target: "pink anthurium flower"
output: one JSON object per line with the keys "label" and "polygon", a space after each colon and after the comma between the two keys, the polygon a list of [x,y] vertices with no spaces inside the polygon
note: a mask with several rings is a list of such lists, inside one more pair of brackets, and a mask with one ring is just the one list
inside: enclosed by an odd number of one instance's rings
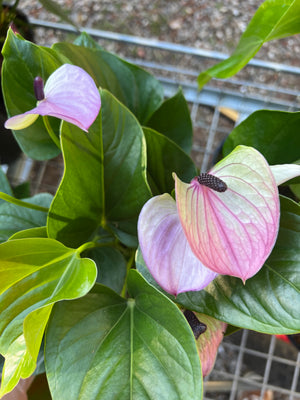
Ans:
{"label": "pink anthurium flower", "polygon": [[212,281],[217,274],[229,275],[241,278],[244,282],[258,272],[271,252],[277,237],[279,226],[279,198],[277,185],[300,175],[300,166],[293,164],[278,165],[270,167],[263,156],[253,147],[239,146],[207,173],[194,178],[189,184],[184,183],[174,174],[175,181],[176,203],[171,196],[166,194],[154,197],[145,204],[140,214],[138,225],[138,233],[141,251],[149,271],[162,288],[174,295],[182,292],[202,289]]}
{"label": "pink anthurium flower", "polygon": [[218,274],[204,267],[192,252],[181,225],[177,211],[176,204],[173,198],[168,194],[164,194],[152,198],[145,204],[140,214],[138,224],[139,243],[144,260],[152,275],[164,290],[174,295],[190,290],[201,290],[211,282]]}
{"label": "pink anthurium flower", "polygon": [[194,178],[190,184],[183,183],[175,175],[175,186],[178,211],[183,229],[193,252],[204,265],[216,273],[240,277],[244,282],[258,272],[269,255],[275,243],[279,227],[279,196],[275,179],[265,158],[254,148],[239,145],[236,149],[209,171],[209,176],[226,186],[225,191],[220,191],[215,187],[207,185],[198,177]]}
{"label": "pink anthurium flower", "polygon": [[52,73],[49,77],[44,88],[41,78],[37,77],[34,85],[36,97],[38,101],[36,107],[22,114],[14,116],[8,119],[5,124],[5,128],[16,130],[23,129],[31,125],[38,117],[38,115],[56,117],[76,125],[86,132],[96,118],[99,112],[101,104],[100,95],[92,77],[81,68],[77,66],[68,64],[64,64]]}
{"label": "pink anthurium flower", "polygon": [[207,326],[207,330],[196,339],[196,343],[199,356],[201,363],[203,377],[207,376],[212,370],[214,366],[219,346],[223,340],[224,336],[227,326],[227,324],[212,317],[204,314],[200,314],[195,311],[195,316],[203,323]]}

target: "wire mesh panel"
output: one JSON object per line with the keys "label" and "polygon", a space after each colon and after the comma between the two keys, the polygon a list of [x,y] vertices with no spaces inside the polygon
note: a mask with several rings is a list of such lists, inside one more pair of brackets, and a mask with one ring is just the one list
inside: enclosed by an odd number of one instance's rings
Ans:
{"label": "wire mesh panel", "polygon": [[[181,87],[188,102],[194,127],[194,138],[192,157],[201,171],[205,171],[216,162],[224,141],[235,125],[253,112],[262,108],[293,111],[299,109],[300,101],[300,68],[253,60],[238,77],[224,82],[216,80],[199,92],[196,83],[196,78],[199,71],[226,57],[219,53],[203,51],[187,47],[95,30],[87,31],[102,44],[107,44],[120,54],[151,71],[157,76],[164,87],[166,97],[173,96]],[[244,330],[225,338],[220,347],[214,370],[205,381],[204,392],[204,400],[254,400],[258,399],[271,400],[285,400],[300,399],[300,384],[299,380],[300,354],[292,344],[283,342],[274,337]],[[10,168],[9,175],[14,185],[27,180],[32,181],[31,194],[46,191],[54,194],[63,174],[63,162],[60,156],[47,162],[34,162],[24,157]],[[43,21],[31,21],[44,29],[58,29],[61,34],[73,34],[74,28],[60,24],[49,24]],[[141,53],[143,58],[132,58]]]}

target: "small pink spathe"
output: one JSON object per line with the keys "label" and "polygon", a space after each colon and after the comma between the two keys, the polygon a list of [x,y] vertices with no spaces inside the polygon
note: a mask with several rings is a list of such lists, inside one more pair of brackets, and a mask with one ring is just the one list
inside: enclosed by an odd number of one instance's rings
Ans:
{"label": "small pink spathe", "polygon": [[45,98],[37,103],[37,106],[31,110],[19,115],[12,117],[6,121],[5,126],[8,129],[18,130],[26,128],[34,122],[38,115],[46,116],[52,116],[66,121],[76,125],[86,132],[96,118],[100,110],[101,102],[99,91],[96,86],[92,77],[81,68],[77,66],[68,64],[64,64],[52,73],[48,79],[44,88]]}
{"label": "small pink spathe", "polygon": [[244,146],[238,146],[234,151],[216,165],[209,173],[223,180],[227,185],[228,189],[222,193],[217,192],[198,183],[197,179],[193,179],[190,184],[183,183],[175,176],[176,199],[179,216],[188,241],[193,252],[204,265],[216,273],[240,277],[244,282],[258,272],[271,252],[276,240],[279,227],[279,198],[276,183],[270,168],[265,159],[259,152],[252,148]]}
{"label": "small pink spathe", "polygon": [[179,220],[175,200],[168,194],[163,194],[152,198],[145,204],[140,214],[138,222],[138,234],[141,251],[145,262],[152,276],[163,289],[171,294],[176,295],[182,292],[200,290],[209,284],[218,274],[204,267],[191,250]]}

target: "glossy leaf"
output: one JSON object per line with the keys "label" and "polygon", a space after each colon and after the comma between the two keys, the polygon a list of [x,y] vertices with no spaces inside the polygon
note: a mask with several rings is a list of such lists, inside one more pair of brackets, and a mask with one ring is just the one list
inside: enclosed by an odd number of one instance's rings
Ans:
{"label": "glossy leaf", "polygon": [[65,398],[76,399],[80,398],[99,399],[152,399],[185,400],[198,398],[201,394],[201,371],[193,335],[182,314],[175,305],[149,285],[144,280],[136,271],[131,271],[128,280],[128,288],[132,297],[126,300],[118,296],[108,288],[97,284],[88,295],[79,300],[57,304],[51,317],[46,335],[46,371],[53,400]]}
{"label": "glossy leaf", "polygon": [[245,145],[253,147],[262,153],[270,165],[277,164],[292,163],[300,158],[300,135],[296,134],[299,128],[300,120],[300,112],[293,113],[289,112],[265,110],[261,110],[255,112],[237,126],[230,134],[226,140],[223,149],[223,153],[226,157],[237,145]]}
{"label": "glossy leaf", "polygon": [[36,238],[32,239],[25,239],[11,240],[0,245],[0,338],[0,351],[6,358],[2,380],[0,396],[14,388],[20,377],[25,378],[31,375],[34,370],[45,327],[47,323],[54,302],[64,299],[72,299],[82,296],[88,292],[95,282],[96,276],[96,267],[92,260],[80,258],[77,250],[67,248],[60,243],[51,239]]}
{"label": "glossy leaf", "polygon": [[58,43],[53,46],[53,49],[69,59],[75,64],[83,68],[91,75],[98,86],[108,90],[120,101],[133,112],[140,122],[144,123],[161,104],[163,97],[163,92],[162,87],[158,80],[146,71],[135,65],[128,63],[115,55],[100,49],[93,49],[82,47],[67,43]]}
{"label": "glossy leaf", "polygon": [[57,239],[70,246],[77,246],[89,240],[94,234],[105,217],[106,223],[118,226],[120,221],[124,222],[134,220],[136,225],[138,215],[143,204],[151,196],[146,179],[145,167],[146,159],[146,148],[142,129],[132,114],[108,92],[101,90],[102,110],[99,116],[86,134],[73,125],[63,124],[61,131],[62,148],[65,164],[65,171],[64,176],[51,206],[47,225],[49,236]]}
{"label": "glossy leaf", "polygon": [[174,95],[174,96],[164,101],[160,107],[155,111],[146,125],[151,128],[163,134],[173,141],[188,154],[190,154],[192,147],[193,128],[188,106],[181,89]]}
{"label": "glossy leaf", "polygon": [[117,293],[121,293],[125,281],[127,270],[127,265],[126,260],[120,251],[112,247],[101,247],[90,250],[86,255],[93,260],[96,264],[98,271],[97,278],[97,282],[109,287]]}
{"label": "glossy leaf", "polygon": [[12,235],[9,239],[10,240],[20,239],[27,238],[47,238],[47,231],[46,226],[41,226],[43,227],[31,228],[19,231]]}
{"label": "glossy leaf", "polygon": [[218,276],[207,288],[200,292],[191,292],[178,295],[176,301],[190,309],[208,314],[216,318],[236,326],[271,334],[292,334],[300,332],[300,316],[299,312],[300,292],[300,278],[298,273],[300,266],[300,205],[287,198],[281,197],[281,214],[279,235],[275,246],[264,266],[257,275],[247,281],[245,285],[238,279],[230,277]]}
{"label": "glossy leaf", "polygon": [[[62,65],[63,61],[57,53],[49,48],[38,46],[19,37],[9,30],[8,35],[3,50],[4,61],[2,67],[2,73],[3,81],[2,85],[5,102],[9,117],[14,115],[21,114],[35,107],[36,103],[33,87],[33,81],[36,76],[41,76],[45,82],[52,72]],[[41,119],[35,122],[30,128],[24,129],[16,132],[15,136],[22,149],[29,157],[40,160],[52,158],[58,154],[59,150],[52,141],[43,124]],[[58,134],[59,124],[60,120],[52,121],[54,131]]]}
{"label": "glossy leaf", "polygon": [[171,140],[167,137],[149,128],[143,128],[147,146],[147,170],[148,178],[153,194],[171,193],[174,188],[174,180],[171,173],[175,172],[182,180],[190,181],[197,174],[197,169],[191,158],[178,146]]}
{"label": "glossy leaf", "polygon": [[235,150],[213,167],[209,172],[211,178],[220,180],[227,190],[223,191],[215,190],[208,185],[202,184],[197,177],[189,184],[183,183],[175,176],[176,202],[181,223],[188,241],[193,252],[206,267],[220,274],[235,276],[241,278],[244,282],[258,272],[271,252],[276,240],[279,223],[279,202],[277,185],[269,166],[263,156],[253,148],[239,145]]}
{"label": "glossy leaf", "polygon": [[[40,227],[46,225],[47,213],[26,208],[18,206],[7,202],[5,202],[0,204],[0,241],[2,242],[7,240],[15,233],[19,231],[31,228],[35,228]],[[45,207],[49,207],[52,200],[52,195],[46,193],[42,193],[34,196],[28,199],[24,199],[26,202],[37,205]]]}
{"label": "glossy leaf", "polygon": [[300,33],[300,5],[298,0],[266,0],[258,9],[241,37],[237,47],[230,57],[205,71],[200,74],[198,78],[198,84],[200,89],[212,78],[227,78],[234,75],[248,63],[254,56],[265,42],[290,36]]}

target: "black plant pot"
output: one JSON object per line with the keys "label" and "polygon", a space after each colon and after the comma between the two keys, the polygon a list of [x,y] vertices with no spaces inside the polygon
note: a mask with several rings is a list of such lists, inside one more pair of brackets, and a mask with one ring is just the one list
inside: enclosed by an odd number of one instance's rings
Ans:
{"label": "black plant pot", "polygon": [[[21,10],[13,10],[12,6],[3,4],[0,12],[2,13],[2,17],[0,25],[0,46],[2,50],[7,31],[7,30],[12,22],[14,27],[26,40],[34,41],[34,33],[26,15]],[[4,128],[4,124],[7,119],[7,115],[2,92],[2,86],[0,81],[0,155],[0,164],[9,164],[16,160],[21,151],[11,131]],[[1,53],[0,58],[0,68],[1,68],[3,59]]]}

